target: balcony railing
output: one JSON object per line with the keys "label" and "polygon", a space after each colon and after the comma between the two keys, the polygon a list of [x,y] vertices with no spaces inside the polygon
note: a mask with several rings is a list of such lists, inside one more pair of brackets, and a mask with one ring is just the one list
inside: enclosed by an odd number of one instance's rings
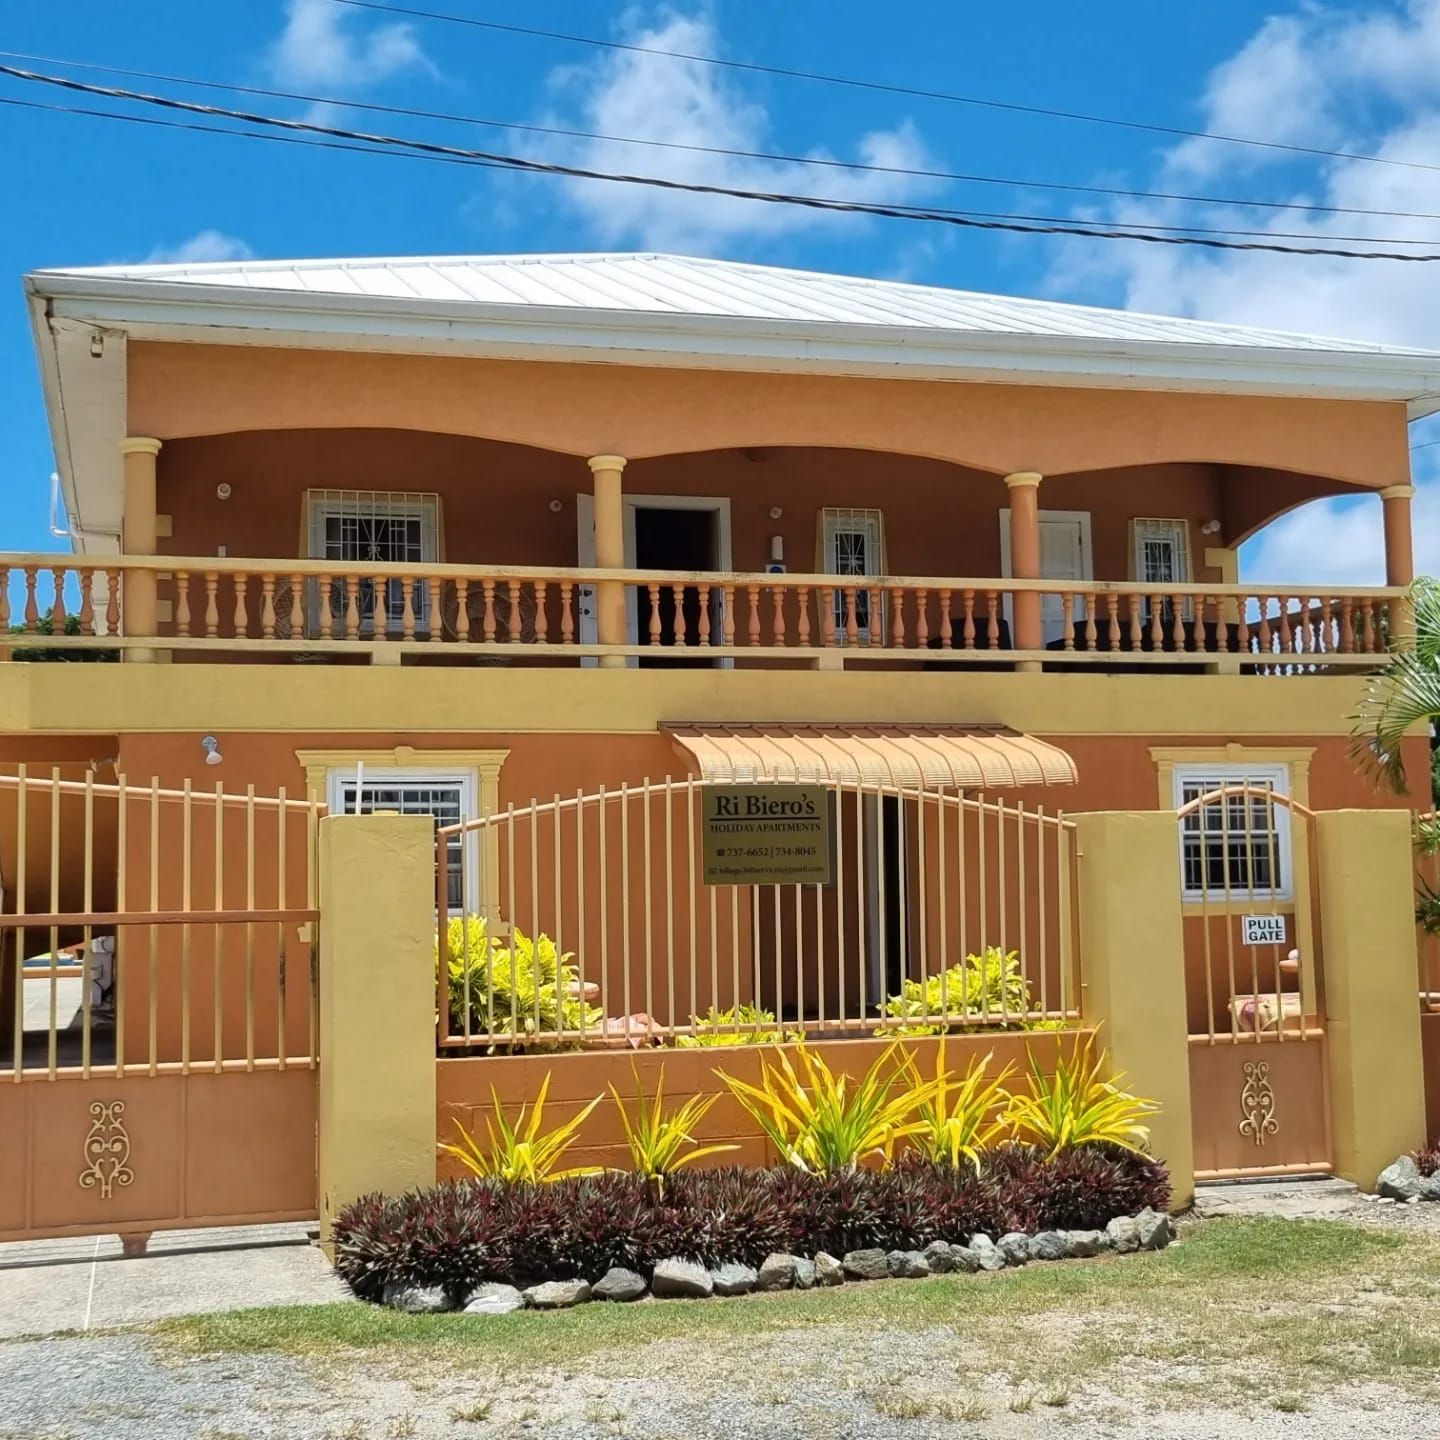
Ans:
{"label": "balcony railing", "polygon": [[46,658],[66,650],[117,650],[145,660],[163,652],[225,652],[296,656],[359,655],[378,662],[440,655],[560,664],[588,659],[792,663],[832,669],[877,662],[921,668],[1095,665],[1118,670],[1153,666],[1293,673],[1379,666],[1405,593],[1398,589],[1199,584],[1154,587],[1127,582],[895,577],[442,565],[415,566],[203,557],[0,556],[0,655],[17,660]]}

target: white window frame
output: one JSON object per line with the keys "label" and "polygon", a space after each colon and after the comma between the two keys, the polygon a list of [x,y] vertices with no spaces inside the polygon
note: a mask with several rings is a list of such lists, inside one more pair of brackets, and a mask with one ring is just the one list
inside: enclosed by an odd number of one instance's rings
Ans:
{"label": "white window frame", "polygon": [[[1276,795],[1288,798],[1291,794],[1291,773],[1288,764],[1260,764],[1187,762],[1174,764],[1172,783],[1174,804],[1177,810],[1187,803],[1186,789],[1197,785],[1203,787],[1200,793],[1209,793],[1228,785],[1270,785]],[[1227,895],[1231,902],[1294,901],[1295,895],[1294,852],[1289,805],[1278,803],[1273,806],[1276,863],[1280,871],[1280,887],[1257,887],[1253,884],[1232,884]],[[1214,889],[1189,885],[1185,865],[1185,835],[1182,830],[1179,865],[1182,896],[1188,902],[1225,903],[1227,896],[1223,886]],[[1245,839],[1231,831],[1231,839]]]}
{"label": "white window frame", "polygon": [[[461,820],[477,819],[481,813],[479,806],[480,796],[476,770],[471,768],[433,768],[421,766],[375,766],[365,764],[361,775],[358,764],[331,768],[326,771],[326,798],[330,813],[337,816],[358,813],[345,805],[347,788],[362,784],[364,789],[400,786],[429,787],[458,786]],[[468,899],[478,908],[482,870],[479,844],[462,845],[464,865],[462,904]],[[498,913],[498,895],[487,898],[490,908]]]}
{"label": "white window frame", "polygon": [[[1189,522],[1182,518],[1158,517],[1134,517],[1131,522],[1131,555],[1132,577],[1135,582],[1162,591],[1184,588],[1192,582],[1192,573]],[[1171,580],[1149,580],[1145,574],[1145,546],[1147,541],[1168,540],[1172,548],[1175,574]],[[1142,599],[1142,612],[1148,623],[1153,613],[1152,596],[1148,592]],[[1173,611],[1168,601],[1162,601],[1162,622],[1173,623]],[[1182,618],[1191,619],[1194,611],[1188,598],[1183,603]]]}
{"label": "white window frame", "polygon": [[[886,574],[885,534],[883,510],[876,508],[823,507],[820,513],[820,573],[849,577],[880,577]],[[868,612],[864,624],[859,619],[859,595],[865,595],[867,606],[877,606],[881,644],[885,643],[885,595],[872,587],[857,587],[857,644],[868,646],[873,622]],[[841,571],[837,547],[840,534],[862,533],[866,543],[865,570],[858,572]],[[832,603],[837,645],[848,644],[843,588],[837,587]]]}
{"label": "white window frame", "polygon": [[[328,520],[352,517],[381,517],[392,520],[417,520],[420,528],[420,558],[414,562],[418,567],[439,563],[441,551],[440,536],[441,505],[437,492],[402,492],[311,488],[305,492],[305,542],[307,558],[320,561],[335,558],[337,564],[366,563],[327,556],[325,530]],[[421,579],[415,583],[412,599],[415,635],[429,635],[430,618],[430,584]],[[397,582],[389,582],[385,600],[386,632],[393,635],[402,629],[399,608],[403,606],[403,589],[396,593]],[[320,633],[320,596],[318,580],[307,582],[306,633],[312,637]],[[375,635],[374,604],[370,591],[363,591],[361,632]],[[333,584],[329,601],[336,620],[343,620],[346,604],[343,581]]]}

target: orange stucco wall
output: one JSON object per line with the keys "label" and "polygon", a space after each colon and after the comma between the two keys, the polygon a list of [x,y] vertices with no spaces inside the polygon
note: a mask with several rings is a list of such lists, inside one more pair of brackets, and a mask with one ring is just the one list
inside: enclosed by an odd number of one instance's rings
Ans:
{"label": "orange stucco wall", "polygon": [[[577,562],[576,496],[591,489],[591,472],[571,455],[461,436],[374,429],[330,431],[311,429],[186,438],[166,446],[159,463],[157,508],[171,517],[171,535],[160,544],[164,553],[274,556],[306,553],[302,500],[306,488],[437,492],[441,499],[444,561],[453,562],[570,566]],[[770,538],[779,535],[792,571],[822,568],[817,550],[818,518],[822,507],[879,507],[884,513],[887,568],[891,574],[999,576],[1002,570],[999,512],[1008,505],[1006,487],[992,474],[937,460],[854,450],[803,448],[734,449],[646,459],[628,465],[623,481],[628,494],[726,497],[730,502],[733,570],[761,570],[770,557]],[[1221,575],[1203,564],[1205,547],[1223,542],[1224,535],[1202,536],[1202,524],[1285,508],[1296,494],[1315,494],[1316,480],[1268,473],[1238,492],[1221,465],[1183,463],[1056,477],[1042,486],[1041,509],[1090,513],[1096,578],[1132,578],[1130,520],[1140,515],[1188,520],[1195,580],[1219,580]],[[216,497],[221,483],[231,486],[228,500]]]}
{"label": "orange stucco wall", "polygon": [[130,432],[167,439],[253,430],[372,426],[485,436],[581,456],[613,452],[634,458],[746,446],[818,445],[930,456],[998,474],[1028,469],[1051,475],[1173,461],[1208,462],[1296,471],[1371,487],[1403,482],[1410,476],[1403,405],[1138,391],[647,368],[136,342],[129,349],[127,406]]}

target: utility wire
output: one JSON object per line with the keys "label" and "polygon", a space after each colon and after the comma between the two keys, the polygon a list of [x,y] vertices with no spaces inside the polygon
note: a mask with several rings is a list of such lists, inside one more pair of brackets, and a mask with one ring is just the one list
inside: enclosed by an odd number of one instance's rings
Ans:
{"label": "utility wire", "polygon": [[[1261,241],[1227,240],[1194,233],[1173,234],[1133,229],[1102,229],[1099,222],[1079,224],[1025,216],[991,218],[929,207],[895,205],[738,188],[643,175],[606,172],[496,152],[481,151],[236,110],[32,72],[0,64],[0,75],[107,98],[143,103],[171,110],[354,142],[367,153],[380,153],[375,147],[393,147],[393,153],[481,164],[517,172],[631,184],[680,192],[715,195],[836,212],[946,224],[969,229],[1143,241],[1151,243],[1314,256],[1413,262],[1440,261],[1440,250],[1423,253],[1342,249],[1329,246],[1290,246]],[[1435,243],[1410,240],[1373,240],[1357,236],[1372,244]],[[99,118],[131,118],[104,111],[93,111]],[[250,135],[254,133],[224,129],[220,133]]]}
{"label": "utility wire", "polygon": [[371,113],[566,138],[814,167],[1020,189],[1044,190],[1112,198],[1178,202],[1219,206],[1400,219],[1440,220],[1440,213],[1363,208],[1300,202],[1166,192],[985,175],[931,168],[886,165],[824,156],[761,151],[601,133],[578,129],[269,88],[0,49],[0,58],[195,88],[305,104],[341,107]]}
{"label": "utility wire", "polygon": [[926,89],[852,76],[844,76],[757,62],[749,62],[490,20],[376,0],[330,0],[354,8],[617,51],[649,55],[736,70],[918,98],[1187,138],[1260,148],[1329,159],[1339,159],[1433,171],[1440,170],[1440,165],[1219,133],[955,93]]}

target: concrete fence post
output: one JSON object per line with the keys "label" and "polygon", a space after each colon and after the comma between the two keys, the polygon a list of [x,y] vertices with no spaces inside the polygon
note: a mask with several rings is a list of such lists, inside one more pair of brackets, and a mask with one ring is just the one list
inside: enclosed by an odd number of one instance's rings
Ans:
{"label": "concrete fence post", "polygon": [[1193,1197],[1194,1175],[1184,949],[1180,888],[1179,827],[1171,812],[1074,814],[1081,857],[1079,891],[1083,975],[1081,1009],[1085,1022],[1099,1026],[1099,1042],[1131,1091],[1159,1102],[1161,1109],[1151,1122],[1150,1151],[1169,1168],[1175,1209],[1186,1207]]}
{"label": "concrete fence post", "polygon": [[1316,818],[1320,935],[1330,1076],[1332,1139],[1335,1173],[1369,1190],[1382,1169],[1425,1139],[1425,1113],[1410,812],[1398,810],[1345,810],[1319,813]]}
{"label": "concrete fence post", "polygon": [[436,1113],[434,910],[434,834],[431,819],[421,816],[330,816],[321,821],[319,833],[320,957],[319,1177],[321,1240],[327,1246],[336,1216],[346,1203],[370,1191],[398,1192],[435,1181]]}

